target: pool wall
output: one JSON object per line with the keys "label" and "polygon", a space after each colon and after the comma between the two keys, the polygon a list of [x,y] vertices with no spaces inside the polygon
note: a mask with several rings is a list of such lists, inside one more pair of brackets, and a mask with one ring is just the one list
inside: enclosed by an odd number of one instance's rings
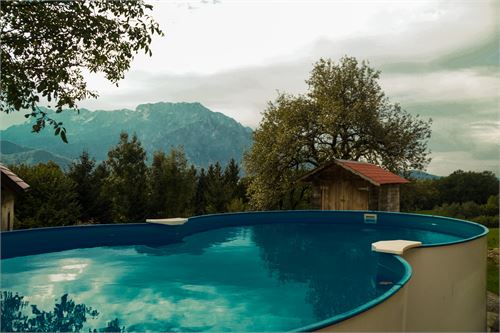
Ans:
{"label": "pool wall", "polygon": [[486,249],[487,245],[486,236],[470,241],[449,245],[423,247],[410,249],[402,256],[412,268],[412,277],[398,292],[382,303],[347,320],[321,328],[319,331],[342,332],[381,331],[424,332],[450,331],[452,332],[486,332]]}
{"label": "pool wall", "polygon": [[402,332],[406,331],[406,322],[405,318],[406,314],[406,309],[405,305],[407,301],[407,286],[403,286],[401,289],[384,302],[358,315],[329,326],[316,330],[322,332]]}
{"label": "pool wall", "polygon": [[411,249],[402,256],[412,266],[413,274],[408,286],[406,309],[406,331],[467,331],[486,332],[486,274],[487,264],[486,260],[487,244],[486,236],[470,241],[456,244],[433,247],[424,247]]}
{"label": "pool wall", "polygon": [[[295,223],[299,222],[316,223],[374,224],[387,227],[401,227],[447,233],[458,237],[458,241],[436,244],[423,244],[422,247],[410,249],[401,256],[381,253],[380,259],[389,263],[381,269],[388,271],[395,270],[402,277],[397,284],[382,296],[348,312],[298,330],[303,331],[319,330],[324,331],[485,331],[486,313],[486,228],[477,224],[449,218],[412,214],[381,212],[343,211],[279,211],[275,212],[254,212],[208,215],[190,218],[186,224],[177,226],[152,225],[143,223],[63,227],[1,232],[1,259],[41,253],[96,246],[145,245],[152,246],[181,241],[183,237],[200,232],[225,227],[277,223]],[[366,219],[367,214],[376,214],[376,219]]]}

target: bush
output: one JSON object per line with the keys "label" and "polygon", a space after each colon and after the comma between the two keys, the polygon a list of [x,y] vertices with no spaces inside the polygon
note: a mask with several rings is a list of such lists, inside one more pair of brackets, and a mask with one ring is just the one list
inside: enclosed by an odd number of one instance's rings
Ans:
{"label": "bush", "polygon": [[486,216],[482,215],[472,219],[472,221],[479,223],[489,228],[498,228],[499,226],[499,215],[493,216]]}
{"label": "bush", "polygon": [[482,212],[481,216],[482,215],[487,215],[491,216],[498,215],[499,213],[499,195],[497,194],[498,195],[493,195],[489,197],[486,204],[481,206]]}
{"label": "bush", "polygon": [[456,218],[464,219],[465,217],[464,213],[463,212],[462,207],[463,206],[458,203],[450,203],[452,204],[445,203],[444,205],[438,206],[433,209],[433,214],[438,215]]}
{"label": "bush", "polygon": [[432,215],[436,215],[468,220],[482,224],[490,228],[498,228],[499,224],[499,212],[498,195],[491,195],[488,199],[486,204],[480,205],[472,201],[469,201],[461,204],[459,203],[450,203],[452,204],[445,203],[439,206],[435,206],[433,210],[417,211],[418,213]]}

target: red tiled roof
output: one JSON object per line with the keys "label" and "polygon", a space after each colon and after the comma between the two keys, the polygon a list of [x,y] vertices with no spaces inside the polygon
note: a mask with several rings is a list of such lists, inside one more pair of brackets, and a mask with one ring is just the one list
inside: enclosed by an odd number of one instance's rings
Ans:
{"label": "red tiled roof", "polygon": [[377,185],[390,184],[400,184],[409,183],[409,181],[404,178],[399,176],[376,165],[368,163],[363,162],[340,160],[335,160],[337,164],[368,180]]}
{"label": "red tiled roof", "polygon": [[404,178],[399,176],[376,165],[364,162],[352,161],[337,159],[330,163],[317,168],[311,171],[299,179],[305,181],[309,181],[310,177],[322,171],[332,165],[336,164],[347,170],[372,183],[373,184],[378,186],[386,184],[400,184],[409,183],[409,181]]}
{"label": "red tiled roof", "polygon": [[18,190],[23,190],[23,191],[30,187],[29,185],[16,175],[9,169],[2,164],[0,164],[0,169],[2,176],[4,176],[8,178],[14,185],[18,187]]}

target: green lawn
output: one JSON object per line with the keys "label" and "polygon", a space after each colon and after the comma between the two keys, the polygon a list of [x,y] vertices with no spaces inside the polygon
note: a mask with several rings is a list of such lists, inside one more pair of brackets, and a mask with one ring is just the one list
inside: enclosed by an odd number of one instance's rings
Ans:
{"label": "green lawn", "polygon": [[488,248],[498,248],[499,246],[499,228],[489,228],[488,241]]}
{"label": "green lawn", "polygon": [[[488,260],[487,271],[487,289],[491,292],[498,294],[499,292],[499,268],[492,260]],[[499,228],[489,228],[490,231],[488,235],[488,248],[495,248],[499,247]]]}
{"label": "green lawn", "polygon": [[490,261],[488,261],[487,270],[487,290],[498,295],[499,293],[499,270],[498,266]]}

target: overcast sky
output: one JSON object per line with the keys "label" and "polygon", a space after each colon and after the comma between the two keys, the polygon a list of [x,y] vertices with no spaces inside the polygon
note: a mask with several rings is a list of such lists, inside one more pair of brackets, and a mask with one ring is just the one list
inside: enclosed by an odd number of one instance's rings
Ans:
{"label": "overcast sky", "polygon": [[[100,93],[99,99],[83,101],[79,106],[91,109],[135,108],[140,103],[164,101],[177,102],[200,102],[212,110],[221,112],[252,128],[257,127],[267,102],[277,97],[277,92],[302,93],[313,63],[323,56],[338,60],[343,54],[367,60],[376,68],[382,70],[381,85],[393,102],[398,102],[409,112],[433,119],[433,132],[430,144],[433,159],[427,172],[445,176],[456,169],[473,170],[491,170],[499,174],[500,132],[499,103],[499,8],[494,1],[290,1],[251,1],[205,0],[200,1],[152,1],[154,8],[153,14],[165,32],[165,38],[156,38],[152,45],[153,57],[138,55],[118,89],[98,76],[89,76],[89,86]],[[2,128],[21,118],[1,116]]]}

